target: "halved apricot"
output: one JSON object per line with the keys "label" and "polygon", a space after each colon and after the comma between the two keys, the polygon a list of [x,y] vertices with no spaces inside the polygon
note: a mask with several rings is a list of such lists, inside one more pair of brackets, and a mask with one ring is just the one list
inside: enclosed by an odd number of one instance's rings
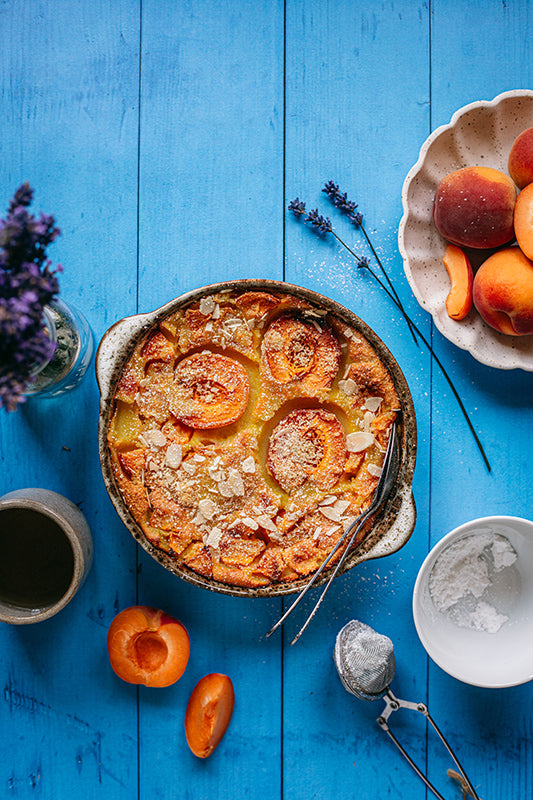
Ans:
{"label": "halved apricot", "polygon": [[473,301],[472,297],[473,277],[473,271],[469,259],[461,248],[448,243],[443,256],[443,262],[450,280],[451,288],[446,300],[446,309],[449,317],[458,321],[464,319],[472,308]]}
{"label": "halved apricot", "polygon": [[519,194],[515,205],[514,218],[514,228],[517,241],[520,248],[527,258],[533,261],[533,183],[529,183]]}
{"label": "halved apricot", "polygon": [[341,353],[340,344],[327,327],[296,316],[287,315],[276,318],[269,326],[263,338],[261,357],[261,373],[282,386],[297,381],[306,391],[312,391],[329,388],[332,384],[338,370]]}
{"label": "halved apricot", "polygon": [[218,745],[226,732],[232,716],[234,705],[234,689],[231,679],[226,675],[218,673],[212,673],[203,677],[195,686],[188,702],[185,717],[185,730],[187,742],[193,754],[200,758],[206,758],[211,755]]}
{"label": "halved apricot", "polygon": [[193,428],[202,429],[211,429],[231,424],[241,417],[247,407],[250,389],[249,379],[245,368],[238,362],[226,356],[209,352],[200,352],[181,360],[176,369],[169,403],[172,414],[180,421]]}
{"label": "halved apricot", "polygon": [[341,424],[333,413],[322,409],[300,409],[290,413],[280,421],[271,434],[267,454],[267,467],[270,474],[283,490],[289,493],[309,482],[322,489],[330,489],[337,483],[344,469],[347,457],[345,435]]}
{"label": "halved apricot", "polygon": [[177,681],[182,675],[188,663],[190,648],[189,635],[180,621],[160,610],[146,606],[133,606],[123,610],[113,619],[107,635],[107,644],[111,666],[115,672],[122,680],[134,684],[141,684],[151,687],[166,687]]}

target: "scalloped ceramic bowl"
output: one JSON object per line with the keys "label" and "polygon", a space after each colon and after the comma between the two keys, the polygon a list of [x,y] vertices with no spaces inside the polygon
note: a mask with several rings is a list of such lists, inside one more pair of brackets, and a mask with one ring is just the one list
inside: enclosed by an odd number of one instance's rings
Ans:
{"label": "scalloped ceramic bowl", "polygon": [[404,269],[411,288],[421,306],[432,315],[436,327],[451,342],[470,353],[479,362],[495,368],[533,371],[533,335],[513,337],[500,334],[485,323],[474,308],[461,323],[450,319],[446,313],[445,302],[451,284],[442,262],[446,243],[432,223],[432,208],[435,191],[441,179],[450,172],[466,166],[490,166],[507,173],[507,160],[513,141],[520,132],[533,125],[533,90],[522,89],[502,93],[491,101],[477,101],[463,107],[454,113],[449,124],[437,128],[423,144],[418,160],[406,176],[402,192],[403,215],[399,227],[399,248],[404,260]]}
{"label": "scalloped ceramic bowl", "polygon": [[[355,315],[336,302],[314,292],[282,282],[250,279],[219,283],[194,290],[175,299],[153,312],[128,317],[115,323],[103,336],[96,355],[96,372],[101,395],[99,423],[99,444],[101,465],[105,484],[111,500],[118,514],[134,538],[152,557],[169,571],[198,586],[226,594],[240,596],[270,596],[290,594],[302,589],[308,578],[286,584],[272,584],[264,588],[250,589],[227,585],[201,576],[179,564],[165,553],[152,546],[129,512],[116,485],[108,451],[107,438],[116,387],[126,363],[139,340],[169,314],[206,296],[224,290],[262,290],[295,295],[328,310],[363,334],[373,346],[391,373],[402,407],[402,424],[400,430],[401,455],[397,479],[387,503],[377,517],[371,531],[360,547],[343,564],[343,572],[365,560],[379,558],[396,552],[408,541],[415,527],[416,513],[412,490],[412,482],[416,456],[416,423],[414,407],[406,380],[394,357],[375,333]],[[326,569],[317,584],[328,579],[331,571]]]}

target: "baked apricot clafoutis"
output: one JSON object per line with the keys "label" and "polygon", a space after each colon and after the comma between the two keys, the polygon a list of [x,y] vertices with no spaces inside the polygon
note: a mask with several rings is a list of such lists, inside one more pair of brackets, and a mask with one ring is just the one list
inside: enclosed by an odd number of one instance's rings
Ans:
{"label": "baked apricot clafoutis", "polygon": [[116,483],[125,504],[150,543],[193,572],[230,585],[253,588],[294,581],[317,570],[351,520],[369,505],[379,478],[390,429],[400,405],[390,373],[368,341],[358,331],[324,309],[290,294],[228,290],[206,297],[172,313],[146,334],[127,362],[115,392],[107,442]]}

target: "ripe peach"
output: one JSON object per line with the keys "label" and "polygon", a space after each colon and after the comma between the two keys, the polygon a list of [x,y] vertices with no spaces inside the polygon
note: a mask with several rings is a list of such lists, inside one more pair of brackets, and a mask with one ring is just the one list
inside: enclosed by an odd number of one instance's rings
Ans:
{"label": "ripe peach", "polygon": [[446,300],[446,310],[451,319],[458,320],[464,319],[472,307],[473,271],[469,260],[463,250],[455,245],[448,243],[443,256],[443,261],[451,283],[450,291]]}
{"label": "ripe peach", "polygon": [[533,260],[533,183],[529,183],[518,195],[515,207],[514,218],[514,225],[516,238],[519,246],[528,259]]}
{"label": "ripe peach", "polygon": [[213,752],[220,742],[226,731],[232,716],[234,704],[234,691],[232,681],[227,675],[213,673],[203,677],[194,688],[188,703],[185,716],[185,731],[188,744],[192,752],[199,758],[206,758]]}
{"label": "ripe peach", "polygon": [[485,322],[500,332],[511,335],[524,335],[533,333],[533,262],[526,257],[518,247],[509,247],[495,253],[482,263],[474,278],[473,297],[475,306]]}
{"label": "ripe peach", "polygon": [[516,187],[509,177],[498,170],[488,167],[464,167],[450,173],[440,181],[435,195],[433,207],[433,220],[438,231],[448,241],[458,246],[480,249],[497,247],[511,241],[514,237],[513,222],[513,214],[516,197]]}
{"label": "ripe peach", "polygon": [[190,648],[189,637],[185,627],[176,619],[160,610],[145,606],[134,606],[123,610],[112,621],[107,637],[107,643],[111,665],[116,674],[126,682],[154,687],[166,687],[177,681],[183,673],[188,661]]}
{"label": "ripe peach", "polygon": [[508,163],[508,170],[511,177],[519,189],[523,189],[526,185],[533,182],[533,126],[520,133],[514,141],[509,154]]}

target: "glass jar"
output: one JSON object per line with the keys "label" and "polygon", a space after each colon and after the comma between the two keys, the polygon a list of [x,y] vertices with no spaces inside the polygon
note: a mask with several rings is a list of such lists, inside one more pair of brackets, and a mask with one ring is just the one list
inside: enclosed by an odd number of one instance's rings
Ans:
{"label": "glass jar", "polygon": [[33,373],[33,379],[24,392],[28,398],[33,397],[46,398],[58,396],[76,387],[84,377],[91,361],[94,350],[94,338],[90,327],[84,316],[75,308],[61,299],[57,298],[44,308],[43,315],[48,336],[57,346],[53,356],[35,369]]}

